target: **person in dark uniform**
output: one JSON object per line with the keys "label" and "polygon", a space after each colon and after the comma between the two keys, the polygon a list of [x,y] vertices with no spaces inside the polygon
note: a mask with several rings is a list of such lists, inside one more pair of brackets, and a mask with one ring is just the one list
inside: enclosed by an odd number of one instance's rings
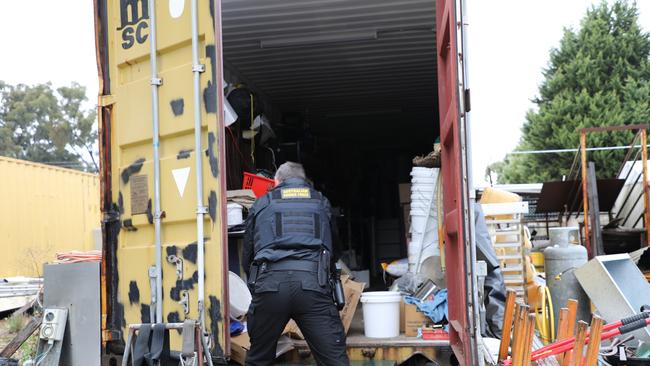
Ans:
{"label": "person in dark uniform", "polygon": [[333,300],[329,279],[340,249],[333,242],[333,236],[336,242],[336,228],[331,212],[329,201],[308,183],[302,165],[288,161],[279,167],[275,176],[277,186],[255,202],[248,215],[244,240],[243,265],[247,272],[248,282],[253,298],[247,317],[251,346],[245,361],[245,366],[260,366],[273,365],[276,353],[277,342],[289,320],[295,320],[306,340],[318,365],[329,366],[349,365],[346,349],[346,339],[337,308]]}

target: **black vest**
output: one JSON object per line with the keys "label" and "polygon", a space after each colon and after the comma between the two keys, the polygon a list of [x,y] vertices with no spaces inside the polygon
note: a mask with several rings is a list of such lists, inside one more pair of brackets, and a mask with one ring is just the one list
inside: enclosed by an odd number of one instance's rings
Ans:
{"label": "black vest", "polygon": [[322,194],[314,189],[302,179],[291,178],[287,180],[259,199],[261,206],[256,208],[254,239],[254,261],[266,261],[275,262],[287,258],[312,258],[319,250],[324,248],[332,252],[332,245],[329,204]]}

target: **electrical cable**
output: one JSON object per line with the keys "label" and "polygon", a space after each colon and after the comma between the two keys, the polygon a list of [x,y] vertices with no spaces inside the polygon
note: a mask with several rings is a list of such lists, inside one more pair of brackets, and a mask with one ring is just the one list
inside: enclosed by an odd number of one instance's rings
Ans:
{"label": "electrical cable", "polygon": [[35,366],[40,366],[41,364],[52,349],[54,345],[53,341],[52,343],[49,343],[49,346],[45,352],[41,353],[41,355],[37,356],[35,359]]}
{"label": "electrical cable", "polygon": [[551,340],[555,342],[555,336],[556,338],[554,323],[555,325],[554,310],[554,309],[549,287],[545,286],[544,289],[546,296],[548,307],[548,313],[550,318],[549,323],[551,335]]}
{"label": "electrical cable", "polygon": [[95,250],[91,251],[84,252],[80,251],[75,251],[56,253],[57,263],[70,263],[93,262],[101,262],[102,256],[102,252],[99,250]]}
{"label": "electrical cable", "polygon": [[235,138],[234,134],[229,126],[226,126],[226,128],[230,134],[234,145],[243,162],[245,161],[244,156],[240,149],[239,145],[236,138]]}

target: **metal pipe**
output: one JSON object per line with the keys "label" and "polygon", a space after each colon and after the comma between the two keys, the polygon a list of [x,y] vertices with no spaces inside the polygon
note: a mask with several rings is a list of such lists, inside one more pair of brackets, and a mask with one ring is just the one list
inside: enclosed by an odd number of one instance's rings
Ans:
{"label": "metal pipe", "polygon": [[628,149],[620,167],[615,177],[619,177],[623,170],[627,161],[628,161],[631,156],[633,149],[634,151],[636,141],[640,136],[640,131],[635,134],[635,135]]}
{"label": "metal pipe", "polygon": [[583,204],[584,221],[585,237],[585,245],[589,253],[592,253],[590,234],[589,215],[588,213],[589,211],[587,187],[587,162],[586,139],[586,133],[582,131],[580,136],[581,156],[581,164],[582,182]]}
{"label": "metal pipe", "polygon": [[648,187],[647,161],[647,133],[646,129],[642,129],[641,134],[642,146],[643,176],[644,208],[645,219],[644,220],[644,226],[646,230],[646,240],[650,240],[648,236],[650,233],[650,206],[648,201],[650,193]]}
{"label": "metal pipe", "polygon": [[207,212],[207,208],[203,203],[203,152],[201,140],[202,131],[201,122],[200,74],[205,71],[205,66],[199,63],[198,17],[197,0],[191,0],[191,7],[192,49],[192,58],[194,113],[195,166],[196,172],[196,200],[197,251],[198,281],[198,305],[199,321],[202,330],[205,330],[205,313],[204,309],[205,285],[204,234],[204,216]]}
{"label": "metal pipe", "polygon": [[151,77],[152,117],[153,131],[152,135],[154,176],[154,210],[153,219],[154,223],[156,274],[156,323],[163,323],[162,297],[162,261],[161,234],[160,175],[159,136],[159,102],[158,89],[162,84],[162,80],[158,77],[157,54],[155,0],[148,0],[148,7],[150,19],[150,59]]}

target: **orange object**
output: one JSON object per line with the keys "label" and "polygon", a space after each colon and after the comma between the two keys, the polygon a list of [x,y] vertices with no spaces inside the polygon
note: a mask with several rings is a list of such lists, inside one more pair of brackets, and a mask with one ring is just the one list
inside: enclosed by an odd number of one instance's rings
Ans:
{"label": "orange object", "polygon": [[426,327],[422,329],[422,339],[427,340],[449,340],[449,333],[441,329],[437,329],[427,328]]}
{"label": "orange object", "polygon": [[502,338],[500,345],[498,360],[500,362],[506,359],[508,355],[508,351],[510,343],[512,330],[513,326],[513,320],[515,316],[516,312],[515,306],[516,296],[516,291],[509,289],[507,292],[505,308],[504,314]]}
{"label": "orange object", "polygon": [[256,197],[260,197],[267,193],[271,189],[275,186],[275,181],[261,176],[245,172],[244,171],[243,184],[243,189],[252,189]]}

